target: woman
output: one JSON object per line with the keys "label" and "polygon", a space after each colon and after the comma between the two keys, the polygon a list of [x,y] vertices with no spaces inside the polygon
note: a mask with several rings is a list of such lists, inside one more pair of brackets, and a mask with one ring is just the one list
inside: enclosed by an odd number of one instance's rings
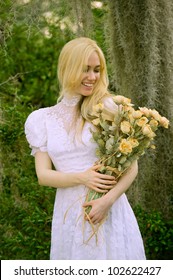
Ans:
{"label": "woman", "polygon": [[[145,255],[141,236],[136,219],[124,193],[130,186],[134,180],[137,174],[137,162],[134,162],[117,183],[113,176],[98,173],[97,171],[100,166],[94,164],[98,159],[95,154],[96,144],[91,140],[92,136],[91,131],[94,127],[91,123],[91,118],[90,114],[93,106],[99,102],[103,102],[106,107],[110,110],[117,110],[116,106],[112,99],[111,95],[108,91],[108,80],[105,59],[103,54],[96,42],[88,38],[76,38],[65,45],[62,50],[59,58],[58,67],[58,76],[61,87],[60,98],[57,105],[47,108],[43,108],[35,111],[30,114],[26,122],[25,127],[26,136],[35,157],[36,174],[40,185],[48,186],[57,188],[54,209],[52,225],[51,252],[51,259],[138,259],[145,259]],[[92,189],[106,194],[100,198],[85,204],[85,199],[88,189]],[[83,208],[88,205],[93,206],[88,217],[84,217],[84,213]],[[93,234],[93,225],[98,228],[97,234]]]}

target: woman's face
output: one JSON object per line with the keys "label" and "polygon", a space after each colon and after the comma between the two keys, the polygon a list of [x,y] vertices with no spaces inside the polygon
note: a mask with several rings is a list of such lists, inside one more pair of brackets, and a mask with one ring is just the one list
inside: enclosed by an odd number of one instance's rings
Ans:
{"label": "woman's face", "polygon": [[76,89],[76,93],[81,95],[84,96],[88,96],[92,95],[95,85],[98,81],[100,78],[100,60],[98,55],[97,52],[94,51],[90,56],[88,60],[88,63],[83,70],[80,86]]}

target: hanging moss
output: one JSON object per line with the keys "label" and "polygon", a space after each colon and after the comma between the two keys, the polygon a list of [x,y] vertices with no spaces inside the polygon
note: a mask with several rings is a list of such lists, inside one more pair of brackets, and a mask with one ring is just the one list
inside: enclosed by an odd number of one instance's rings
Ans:
{"label": "hanging moss", "polygon": [[[107,11],[105,33],[107,43],[111,74],[110,79],[112,88],[118,93],[131,97],[133,102],[139,106],[146,106],[158,110],[161,114],[166,116],[172,123],[173,119],[173,43],[173,2],[164,0],[160,1],[152,0],[148,1],[144,0],[124,0],[120,1],[116,0],[105,0]],[[160,130],[156,142],[157,149],[151,153],[146,155],[139,163],[140,167],[139,176],[135,183],[133,188],[129,191],[129,195],[133,202],[140,202],[147,208],[154,209],[152,208],[161,209],[167,217],[171,217],[172,213],[172,207],[171,203],[173,184],[173,151],[172,147],[173,143],[173,132],[171,125],[169,130],[164,133]]]}
{"label": "hanging moss", "polygon": [[65,16],[69,18],[70,16],[70,20],[73,22],[74,26],[74,29],[77,37],[80,36],[92,37],[91,36],[93,28],[93,17],[91,9],[91,1],[87,0],[70,0],[72,1],[67,1],[67,2],[65,6]]}

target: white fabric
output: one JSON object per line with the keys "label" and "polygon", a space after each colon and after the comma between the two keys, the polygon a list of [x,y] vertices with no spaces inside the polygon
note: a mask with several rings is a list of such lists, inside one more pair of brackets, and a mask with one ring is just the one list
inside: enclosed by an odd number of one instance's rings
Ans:
{"label": "white fabric", "polygon": [[[51,259],[69,260],[82,259],[115,259],[119,260],[132,259],[145,259],[143,243],[136,219],[127,199],[125,193],[114,203],[109,212],[107,220],[100,226],[97,236],[95,235],[87,242],[92,233],[92,228],[88,222],[84,222],[82,205],[85,200],[87,189],[84,185],[73,187],[57,189],[54,207],[52,226],[51,255]],[[32,156],[39,150],[48,153],[54,165],[56,170],[64,172],[68,174],[68,172],[80,172],[84,171],[93,165],[97,159],[95,154],[96,144],[91,139],[91,131],[92,125],[86,121],[82,135],[82,141],[75,141],[75,128],[71,129],[71,119],[73,118],[78,98],[69,101],[69,99],[64,97],[62,101],[54,106],[37,110],[30,114],[26,122],[25,127],[26,136],[32,150]],[[112,104],[109,100],[106,104]]]}

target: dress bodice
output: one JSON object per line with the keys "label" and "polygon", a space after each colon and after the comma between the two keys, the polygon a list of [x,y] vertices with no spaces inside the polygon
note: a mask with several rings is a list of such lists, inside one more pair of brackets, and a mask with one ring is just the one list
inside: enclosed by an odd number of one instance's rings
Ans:
{"label": "dress bodice", "polygon": [[90,167],[97,159],[95,153],[96,147],[96,143],[93,142],[92,137],[91,129],[94,129],[93,125],[89,122],[85,122],[82,132],[82,135],[76,135],[77,131],[76,129],[80,124],[81,118],[79,117],[74,124],[77,103],[79,102],[79,97],[77,96],[70,99],[66,97],[63,98],[62,101],[55,105],[47,108],[43,108],[35,111],[30,114],[26,122],[25,127],[26,136],[32,150],[33,155],[38,151],[48,152],[49,155],[54,165],[56,170],[67,172],[78,172]]}

